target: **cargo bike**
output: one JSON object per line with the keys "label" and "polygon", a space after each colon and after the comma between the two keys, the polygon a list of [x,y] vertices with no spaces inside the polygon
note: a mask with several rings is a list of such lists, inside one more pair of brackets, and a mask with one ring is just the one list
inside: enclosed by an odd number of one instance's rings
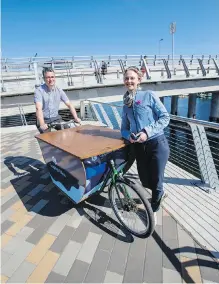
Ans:
{"label": "cargo bike", "polygon": [[132,234],[139,237],[148,237],[153,233],[154,227],[154,216],[144,188],[124,176],[127,166],[130,162],[129,146],[124,142],[119,131],[110,129],[105,127],[89,125],[84,125],[77,127],[36,135],[38,141],[45,161],[47,165],[52,181],[73,203],[78,204],[84,201],[94,194],[101,193],[106,187],[108,190],[108,194],[111,206],[120,223]]}

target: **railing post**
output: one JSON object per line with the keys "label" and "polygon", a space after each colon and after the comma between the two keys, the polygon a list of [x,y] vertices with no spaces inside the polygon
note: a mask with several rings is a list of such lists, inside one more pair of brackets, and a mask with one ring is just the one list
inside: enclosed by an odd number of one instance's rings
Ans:
{"label": "railing post", "polygon": [[186,64],[184,59],[180,59],[182,60],[182,62],[186,76],[186,77],[190,77],[190,73],[188,68]]}
{"label": "railing post", "polygon": [[33,63],[32,56],[29,61],[30,62],[29,65],[29,71],[33,70],[32,69],[32,61]]}
{"label": "railing post", "polygon": [[84,120],[85,118],[85,100],[81,100],[83,101],[80,101],[80,111],[81,119]]}
{"label": "railing post", "polygon": [[54,58],[52,56],[52,63],[51,61],[52,69],[54,69]]}
{"label": "railing post", "polygon": [[142,59],[143,65],[142,65],[145,69],[147,79],[151,79],[150,71],[144,58]]}
{"label": "railing post", "polygon": [[33,62],[34,73],[35,75],[36,83],[35,87],[39,86],[40,85],[40,81],[38,71],[38,66],[37,62]]}
{"label": "railing post", "polygon": [[120,77],[120,74],[118,69],[117,71],[117,79],[121,78]]}
{"label": "railing post", "polygon": [[124,64],[125,68],[127,65],[127,59],[128,59],[127,55],[125,55],[125,59]]}
{"label": "railing post", "polygon": [[202,59],[198,59],[198,60],[202,73],[203,76],[206,76],[206,71],[203,65],[203,60],[204,56],[202,56],[203,58]]}
{"label": "railing post", "polygon": [[3,78],[1,80],[1,92],[6,92],[6,87],[5,89]]}
{"label": "railing post", "polygon": [[195,94],[189,94],[188,106],[188,110],[187,117],[190,118],[195,118],[196,116],[196,103],[197,95]]}
{"label": "railing post", "polygon": [[219,122],[219,92],[215,93],[212,94],[211,103],[211,107],[209,120],[212,122],[217,122],[215,123]]}
{"label": "railing post", "polygon": [[90,67],[91,68],[93,68],[93,56],[91,56]]}
{"label": "railing post", "polygon": [[163,63],[166,70],[168,80],[169,79],[171,78],[171,73],[167,62],[164,58],[163,60]]}
{"label": "railing post", "polygon": [[7,62],[7,58],[5,58],[5,68],[7,73],[9,70],[9,68]]}
{"label": "railing post", "polygon": [[108,62],[108,66],[111,66],[111,55],[109,55]]}
{"label": "railing post", "polygon": [[82,77],[82,81],[84,84],[84,72],[81,72]]}
{"label": "railing post", "polygon": [[216,61],[213,57],[214,66],[215,65],[216,72],[219,76],[219,69],[217,65]]}
{"label": "railing post", "polygon": [[178,95],[174,95],[176,96],[172,96],[171,99],[171,114],[176,115],[178,115]]}
{"label": "railing post", "polygon": [[24,122],[22,113],[20,108],[20,104],[18,104],[18,107],[20,114],[22,124],[24,127]]}
{"label": "railing post", "polygon": [[219,190],[219,181],[211,152],[204,126],[198,125],[188,122],[189,125],[191,129],[195,147],[199,166],[201,175],[201,179],[204,184],[203,185],[204,189],[210,192],[212,190],[210,189],[215,189]]}
{"label": "railing post", "polygon": [[72,68],[74,68],[75,67],[74,62],[74,56],[72,56]]}
{"label": "railing post", "polygon": [[25,115],[22,104],[21,106],[21,111],[23,115],[24,122],[26,126],[28,125],[26,119]]}
{"label": "railing post", "polygon": [[118,59],[121,69],[121,70],[124,75],[125,69],[124,65],[121,59]]}

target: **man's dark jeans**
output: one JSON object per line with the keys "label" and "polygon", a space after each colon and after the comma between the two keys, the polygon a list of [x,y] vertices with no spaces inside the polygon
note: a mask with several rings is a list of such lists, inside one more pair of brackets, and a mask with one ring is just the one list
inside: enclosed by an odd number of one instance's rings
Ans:
{"label": "man's dark jeans", "polygon": [[144,143],[135,143],[135,150],[137,166],[139,177],[143,186],[152,190],[152,202],[157,202],[162,196],[164,192],[163,189],[164,172],[166,164],[168,160],[169,154],[169,146],[165,136],[161,135],[157,137]]}

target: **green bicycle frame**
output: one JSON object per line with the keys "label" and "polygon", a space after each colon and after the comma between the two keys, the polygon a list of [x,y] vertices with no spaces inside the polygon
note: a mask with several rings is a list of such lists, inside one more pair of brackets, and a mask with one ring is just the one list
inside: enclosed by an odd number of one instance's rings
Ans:
{"label": "green bicycle frame", "polygon": [[[117,171],[116,167],[115,169],[114,161],[112,160],[110,160],[110,164],[111,168],[104,181],[100,189],[100,192],[103,191],[106,185],[110,178],[111,180],[111,186],[114,185],[116,189],[118,196],[120,200],[121,204],[123,204],[119,194],[118,189],[116,185],[116,181],[119,175],[120,176],[122,173],[122,169],[121,171]],[[123,190],[119,189],[127,199],[131,199],[131,197],[125,188]]]}

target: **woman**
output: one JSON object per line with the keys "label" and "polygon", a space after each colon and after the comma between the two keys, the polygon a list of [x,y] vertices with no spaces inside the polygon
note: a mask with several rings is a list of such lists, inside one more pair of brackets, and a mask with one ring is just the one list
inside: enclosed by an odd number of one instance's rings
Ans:
{"label": "woman", "polygon": [[154,212],[158,211],[162,201],[166,195],[165,194],[163,188],[164,171],[169,155],[169,148],[168,143],[164,135],[163,129],[169,124],[169,114],[160,100],[152,91],[142,91],[138,89],[142,78],[142,74],[137,67],[129,67],[124,74],[124,83],[128,90],[125,94],[123,100],[124,101],[121,129],[122,137],[134,144],[138,172],[142,185],[152,190],[152,196],[151,205]]}

